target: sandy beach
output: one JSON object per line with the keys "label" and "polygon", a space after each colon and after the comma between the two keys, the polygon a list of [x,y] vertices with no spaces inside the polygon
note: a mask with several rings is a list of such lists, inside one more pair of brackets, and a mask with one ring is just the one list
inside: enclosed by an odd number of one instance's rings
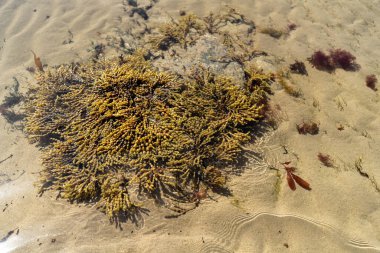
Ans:
{"label": "sandy beach", "polygon": [[[35,66],[31,49],[40,57],[46,68],[66,63],[85,61],[94,54],[94,48],[100,43],[105,44],[104,57],[116,56],[121,53],[112,44],[117,36],[124,36],[126,43],[132,47],[135,38],[128,35],[143,24],[153,27],[180,17],[180,12],[193,13],[201,17],[222,11],[230,6],[256,24],[252,37],[255,50],[266,52],[268,56],[255,58],[251,61],[266,72],[277,72],[285,70],[296,61],[304,61],[308,75],[290,74],[285,81],[299,94],[293,97],[278,83],[273,83],[270,103],[278,109],[276,129],[267,132],[261,143],[247,145],[253,149],[258,148],[266,155],[263,161],[249,160],[240,175],[231,176],[228,186],[233,195],[224,197],[213,192],[195,208],[175,218],[169,218],[173,211],[148,203],[149,211],[137,225],[127,222],[119,229],[109,222],[106,216],[90,204],[72,204],[63,199],[56,199],[56,193],[49,191],[39,197],[36,185],[42,168],[41,153],[35,145],[29,143],[18,122],[10,124],[4,116],[0,118],[0,252],[222,252],[380,252],[380,171],[378,167],[380,148],[380,94],[366,86],[366,76],[374,74],[380,80],[380,0],[343,1],[251,0],[187,0],[183,1],[165,0],[137,0],[137,6],[146,9],[148,20],[142,15],[132,12],[131,1],[63,0],[0,0],[0,102],[19,84],[19,92],[26,92],[35,75],[26,69]],[[340,68],[331,73],[314,68],[307,59],[318,49],[327,52],[331,49],[343,49],[352,53],[360,67],[357,71],[346,71]],[[285,170],[272,170],[269,165],[287,161],[298,168],[297,174],[310,183],[312,190],[308,191],[299,187],[293,192],[287,183]],[[197,62],[196,54],[208,40],[207,38],[182,53],[189,57],[171,62],[173,68],[179,68],[176,61]],[[320,128],[318,134],[300,134],[296,126],[309,121],[316,122]],[[318,158],[319,153],[329,154],[334,166],[324,166]],[[278,39],[261,32],[269,27],[284,32]],[[228,71],[230,75],[239,75],[232,66]],[[289,24],[296,24],[296,29],[289,31]]]}

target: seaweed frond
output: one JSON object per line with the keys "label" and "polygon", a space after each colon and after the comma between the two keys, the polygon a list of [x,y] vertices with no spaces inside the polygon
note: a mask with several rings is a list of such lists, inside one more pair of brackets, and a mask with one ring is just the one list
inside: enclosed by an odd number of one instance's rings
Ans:
{"label": "seaweed frond", "polygon": [[377,91],[377,87],[376,86],[378,80],[376,76],[373,74],[371,75],[366,76],[366,86],[375,91]]}
{"label": "seaweed frond", "polygon": [[315,123],[317,122],[312,121],[304,122],[304,121],[301,123],[296,125],[296,127],[298,131],[299,134],[303,134],[304,135],[308,134],[315,135],[319,133],[319,124]]}
{"label": "seaweed frond", "polygon": [[74,202],[96,202],[112,221],[119,222],[122,217],[129,217],[142,209],[138,196],[144,195],[157,200],[174,201],[188,201],[191,194],[205,188],[217,191],[226,188],[228,173],[225,168],[236,163],[242,152],[242,146],[250,140],[255,133],[254,128],[264,117],[272,77],[251,69],[246,70],[246,85],[239,87],[228,77],[216,75],[204,68],[198,67],[194,69],[191,75],[180,78],[166,72],[160,72],[144,59],[142,52],[119,59],[91,61],[87,63],[71,65],[64,65],[54,70],[47,70],[37,75],[37,86],[29,91],[26,98],[25,112],[27,116],[25,124],[25,130],[31,142],[36,142],[42,146],[44,169],[41,174],[41,193],[46,190],[57,190],[61,197]]}
{"label": "seaweed frond", "polygon": [[314,52],[312,56],[308,58],[309,62],[316,68],[319,70],[326,71],[330,73],[335,71],[336,68],[341,68],[347,71],[356,71],[360,69],[360,65],[355,62],[356,57],[349,52],[345,50],[341,49],[330,49],[328,54],[324,53],[324,52],[319,50]]}
{"label": "seaweed frond", "polygon": [[328,167],[332,167],[334,166],[334,162],[332,158],[328,154],[318,153],[318,156],[317,154],[318,159],[324,166]]}
{"label": "seaweed frond", "polygon": [[326,54],[322,51],[318,50],[319,51],[314,52],[312,56],[308,58],[308,60],[312,65],[314,67],[319,70],[330,72],[330,73],[334,71],[335,69],[335,67],[332,61],[330,56]]}
{"label": "seaweed frond", "polygon": [[302,96],[303,94],[301,89],[294,86],[296,85],[292,84],[290,80],[289,79],[289,72],[279,71],[276,75],[276,80],[281,86],[284,90],[287,93],[292,96],[297,98]]}
{"label": "seaweed frond", "polygon": [[305,64],[303,62],[299,61],[296,60],[295,63],[289,65],[290,72],[293,73],[303,75],[308,75],[308,72],[307,72]]}
{"label": "seaweed frond", "polygon": [[232,8],[228,8],[227,12],[219,14],[215,14],[211,12],[208,16],[201,18],[193,14],[187,14],[183,11],[178,21],[172,18],[170,21],[160,26],[157,33],[150,37],[149,43],[152,45],[153,49],[164,50],[168,50],[173,45],[178,44],[185,49],[190,45],[194,44],[197,39],[202,35],[207,34],[221,34],[222,36],[227,32],[221,29],[229,24],[243,24],[248,26],[247,33],[251,33],[256,29],[254,22],[248,19],[234,9]]}
{"label": "seaweed frond", "polygon": [[360,65],[359,65],[355,62],[356,58],[356,57],[349,52],[345,50],[341,49],[332,49],[334,50],[330,50],[330,55],[333,65],[334,63],[335,68],[341,68],[347,71],[355,71],[359,69],[360,69]]}
{"label": "seaweed frond", "polygon": [[158,34],[151,37],[150,42],[154,49],[167,50],[174,44],[180,44],[182,48],[186,48],[187,46],[195,41],[195,37],[200,35],[204,33],[205,29],[204,23],[196,15],[192,14],[188,14],[181,17],[178,22],[174,20],[170,22],[160,26]]}

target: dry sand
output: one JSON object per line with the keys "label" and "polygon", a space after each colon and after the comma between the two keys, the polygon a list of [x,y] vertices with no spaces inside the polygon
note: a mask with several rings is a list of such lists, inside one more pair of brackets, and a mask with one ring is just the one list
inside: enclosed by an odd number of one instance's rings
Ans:
{"label": "dry sand", "polygon": [[[295,1],[218,0],[198,1],[161,0],[152,7],[150,22],[161,22],[169,15],[177,18],[179,10],[190,11],[202,16],[212,11],[217,12],[227,4],[253,20],[259,29],[270,26],[283,29],[292,21],[298,28],[279,40],[258,32],[255,36],[256,48],[271,53],[273,60],[256,61],[264,68],[273,67],[278,69],[298,60],[305,61],[317,49],[343,48],[353,53],[362,68],[356,72],[347,72],[340,69],[331,74],[314,69],[307,63],[308,76],[291,75],[291,83],[303,93],[302,98],[294,98],[276,85],[272,102],[279,105],[286,116],[265,146],[268,159],[283,161],[290,160],[297,166],[299,175],[311,182],[312,191],[306,191],[300,188],[293,192],[288,187],[283,171],[279,174],[282,179],[277,194],[274,186],[278,177],[274,171],[248,164],[244,173],[229,182],[233,197],[213,196],[215,200],[207,199],[197,208],[177,218],[166,219],[169,209],[154,207],[138,227],[130,223],[124,224],[122,232],[109,224],[105,215],[90,206],[70,204],[63,200],[55,200],[54,192],[38,197],[34,184],[42,167],[37,147],[29,144],[23,134],[0,116],[0,239],[12,230],[16,232],[0,242],[0,252],[234,252],[380,252],[380,171],[378,167],[380,148],[380,112],[379,94],[365,86],[365,76],[369,74],[380,76],[380,0]],[[49,66],[84,59],[90,55],[91,43],[103,39],[117,28],[126,30],[128,26],[125,17],[123,1],[78,0],[0,0],[0,99],[6,96],[16,77],[20,82],[22,91],[26,90],[25,84],[34,77],[24,69],[34,64],[30,50],[34,50]],[[299,135],[295,127],[304,120],[313,120],[320,123],[320,133],[316,135]],[[316,159],[319,152],[331,154],[336,167],[325,167]],[[369,176],[362,176],[355,165],[362,158],[361,171]],[[341,132],[337,128],[337,123],[345,127]],[[138,0],[139,5],[150,2]],[[289,152],[285,155],[283,146]]]}

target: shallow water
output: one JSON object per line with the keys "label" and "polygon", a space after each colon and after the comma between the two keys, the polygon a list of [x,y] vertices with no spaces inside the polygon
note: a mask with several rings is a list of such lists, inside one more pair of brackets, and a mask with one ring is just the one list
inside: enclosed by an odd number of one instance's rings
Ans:
{"label": "shallow water", "polygon": [[[38,173],[42,168],[39,149],[34,145],[29,144],[17,121],[11,125],[4,117],[0,117],[0,252],[282,252],[286,250],[293,252],[380,252],[380,172],[377,167],[380,139],[379,94],[365,86],[365,76],[373,74],[380,78],[380,17],[380,0],[338,1],[278,1],[231,0],[227,1],[174,0],[137,1],[138,6],[153,6],[146,11],[149,16],[147,21],[136,13],[130,18],[131,6],[122,0],[102,1],[95,0],[75,1],[0,0],[0,100],[7,96],[16,83],[20,82],[20,92],[24,92],[34,83],[34,75],[25,69],[34,66],[32,50],[41,57],[42,63],[52,66],[91,58],[95,43],[104,43],[106,47],[105,56],[117,55],[118,51],[112,47],[112,37],[123,35],[127,42],[133,44],[127,33],[135,31],[136,22],[153,26],[169,21],[169,17],[178,18],[180,9],[203,17],[211,11],[217,13],[231,6],[257,25],[252,39],[256,50],[268,52],[268,56],[254,59],[255,64],[268,72],[285,69],[296,60],[304,61],[308,76],[290,74],[289,83],[302,92],[300,97],[289,96],[280,85],[274,85],[271,103],[281,105],[281,121],[268,140],[262,146],[268,160],[259,162],[249,161],[241,175],[232,177],[228,184],[233,196],[228,197],[212,194],[196,208],[177,218],[167,218],[173,211],[148,203],[149,212],[138,225],[130,223],[122,224],[122,231],[109,222],[107,217],[90,204],[71,204],[61,199],[56,200],[56,193],[48,192],[40,197],[34,184],[38,181]],[[327,50],[341,48],[352,52],[361,68],[357,71],[345,71],[339,68],[332,74],[314,68],[307,60],[315,50]],[[311,184],[311,192],[300,188],[291,192],[286,182],[286,174],[269,169],[267,165],[290,160],[300,170],[296,172]],[[168,67],[176,68],[200,60],[197,55],[212,38],[207,39],[184,52],[176,50],[187,57],[174,60]],[[309,120],[318,122],[320,130],[318,135],[299,135],[296,125]],[[296,29],[277,39],[259,32],[269,27],[285,31],[290,23],[296,24]],[[334,160],[334,167],[326,167],[316,158],[319,152],[329,154]],[[227,73],[237,77],[243,73],[230,66]]]}

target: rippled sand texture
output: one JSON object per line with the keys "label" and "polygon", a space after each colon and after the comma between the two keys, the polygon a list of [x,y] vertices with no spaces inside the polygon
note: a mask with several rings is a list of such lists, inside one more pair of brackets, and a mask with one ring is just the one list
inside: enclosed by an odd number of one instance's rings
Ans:
{"label": "rippled sand texture", "polygon": [[[282,171],[279,192],[276,193],[274,185],[278,178],[275,171],[259,169],[252,162],[242,175],[231,180],[232,197],[213,196],[214,200],[204,200],[198,208],[178,218],[168,219],[169,210],[152,206],[150,214],[140,226],[125,223],[123,231],[114,228],[102,213],[91,207],[72,205],[62,200],[56,200],[53,192],[38,197],[33,183],[37,180],[41,165],[37,148],[27,142],[22,133],[15,129],[0,116],[0,240],[11,230],[18,231],[0,242],[0,252],[234,252],[341,252],[380,252],[380,171],[378,167],[380,163],[380,106],[378,93],[365,86],[365,75],[375,74],[380,80],[380,0],[298,1],[210,0],[206,1],[184,0],[160,0],[151,10],[150,22],[159,23],[167,19],[167,14],[178,18],[178,10],[190,11],[202,16],[212,11],[217,12],[227,4],[256,22],[258,30],[267,27],[285,29],[288,23],[296,23],[297,29],[278,40],[257,32],[255,39],[257,49],[269,52],[273,56],[258,64],[279,69],[297,60],[305,61],[309,76],[291,75],[291,83],[304,94],[301,98],[290,97],[281,87],[274,86],[273,104],[279,104],[286,117],[270,139],[268,157],[282,161],[291,160],[299,170],[298,174],[311,183],[312,191],[298,189],[294,192],[289,189]],[[60,1],[56,0],[0,0],[0,100],[9,92],[6,88],[14,84],[13,76],[22,83],[33,78],[24,68],[34,65],[30,50],[34,50],[49,66],[88,58],[90,45],[118,28],[127,30],[123,1],[77,0]],[[354,54],[362,68],[356,72],[347,72],[340,69],[331,74],[313,69],[306,59],[317,49],[343,48]],[[305,119],[320,122],[319,135],[299,135],[295,127]],[[327,153],[335,160],[335,167],[325,167],[317,159],[318,152]],[[369,176],[362,176],[355,165],[362,158],[361,170]],[[337,124],[344,126],[344,131],[337,130]],[[283,145],[289,153],[284,154]],[[21,86],[22,92],[28,88]],[[149,1],[136,1],[140,4]]]}

